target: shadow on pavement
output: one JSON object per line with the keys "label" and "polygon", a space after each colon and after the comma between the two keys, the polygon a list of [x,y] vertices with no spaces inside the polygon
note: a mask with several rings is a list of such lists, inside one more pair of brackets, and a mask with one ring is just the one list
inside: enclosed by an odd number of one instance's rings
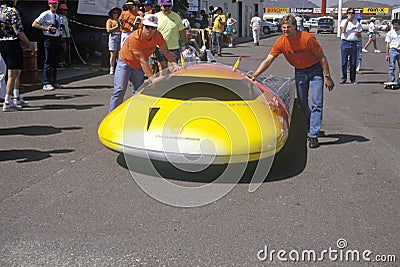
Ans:
{"label": "shadow on pavement", "polygon": [[[359,135],[343,134],[331,134],[325,135],[325,133],[321,131],[319,136],[321,137],[319,141],[319,142],[321,146],[328,145],[338,145],[353,142],[367,142],[371,140],[367,138]],[[321,138],[332,138],[337,140],[331,141],[324,141]]]}
{"label": "shadow on pavement", "polygon": [[24,96],[24,100],[28,101],[45,100],[66,100],[83,97],[90,96],[89,94],[44,94],[46,95],[36,96]]}
{"label": "shadow on pavement", "polygon": [[46,135],[51,135],[61,133],[62,131],[69,130],[77,130],[84,129],[81,127],[61,127],[59,128],[51,126],[34,125],[32,126],[25,126],[10,128],[0,128],[0,136],[13,135],[37,136]]}
{"label": "shadow on pavement", "polygon": [[23,109],[23,112],[31,111],[44,110],[87,110],[92,109],[98,107],[104,106],[104,104],[86,104],[82,105],[62,104],[49,104],[49,105],[29,106],[28,107]]}
{"label": "shadow on pavement", "polygon": [[18,163],[26,163],[35,161],[39,161],[44,159],[52,157],[53,154],[61,154],[70,153],[74,151],[75,150],[69,149],[59,149],[46,151],[42,151],[33,149],[13,149],[11,150],[0,150],[0,162],[7,161],[15,161]]}

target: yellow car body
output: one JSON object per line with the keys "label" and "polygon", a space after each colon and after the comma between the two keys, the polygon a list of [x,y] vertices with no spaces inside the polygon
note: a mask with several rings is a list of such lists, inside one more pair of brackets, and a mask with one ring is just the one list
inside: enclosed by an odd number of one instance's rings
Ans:
{"label": "yellow car body", "polygon": [[272,156],[281,150],[288,137],[290,121],[290,111],[276,93],[272,91],[260,82],[250,80],[246,74],[227,65],[215,64],[196,64],[181,69],[168,75],[157,78],[154,83],[150,80],[144,83],[139,91],[106,116],[99,126],[98,133],[100,141],[107,147],[113,150],[130,155],[151,159],[179,163],[202,164],[221,164],[247,162],[261,159]]}

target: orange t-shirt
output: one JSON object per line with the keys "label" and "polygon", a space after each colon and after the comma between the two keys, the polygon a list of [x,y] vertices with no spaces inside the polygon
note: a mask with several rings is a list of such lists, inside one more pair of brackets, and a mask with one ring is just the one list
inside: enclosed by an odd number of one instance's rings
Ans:
{"label": "orange t-shirt", "polygon": [[316,40],[315,36],[310,33],[302,31],[296,31],[296,35],[294,39],[289,39],[283,35],[276,40],[269,54],[275,57],[282,53],[285,57],[287,61],[297,69],[302,69],[310,67],[321,61],[319,57],[315,55],[322,51],[322,47],[318,41]]}
{"label": "orange t-shirt", "polygon": [[126,33],[127,32],[132,32],[131,28],[133,28],[133,26],[139,26],[140,24],[140,20],[136,21],[136,24],[134,24],[135,20],[137,16],[144,17],[144,16],[143,12],[140,11],[135,14],[132,13],[128,10],[124,11],[123,10],[119,17],[120,21],[121,19],[128,22],[124,22],[121,27],[121,31]]}
{"label": "orange t-shirt", "polygon": [[159,31],[156,31],[154,35],[150,41],[142,36],[143,29],[141,28],[129,35],[127,39],[121,49],[119,53],[119,57],[130,66],[136,69],[141,68],[140,63],[133,53],[134,52],[142,52],[147,60],[154,51],[157,45],[160,47],[166,45],[166,43],[162,35]]}

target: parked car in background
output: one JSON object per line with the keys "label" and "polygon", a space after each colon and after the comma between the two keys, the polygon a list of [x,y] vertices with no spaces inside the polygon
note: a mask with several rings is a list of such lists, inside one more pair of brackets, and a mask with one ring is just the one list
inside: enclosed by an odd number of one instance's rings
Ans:
{"label": "parked car in background", "polygon": [[265,19],[265,20],[274,24],[277,26],[277,31],[281,31],[281,27],[279,21],[281,19],[273,18],[267,18],[269,19]]}
{"label": "parked car in background", "polygon": [[334,31],[334,19],[331,17],[322,17],[318,19],[317,34],[324,32],[332,33],[333,35]]}
{"label": "parked car in background", "polygon": [[310,31],[312,27],[310,21],[305,21],[303,24],[303,30],[309,32]]}
{"label": "parked car in background", "polygon": [[262,20],[262,32],[265,34],[270,34],[272,32],[276,32],[278,30],[278,26],[275,23],[264,20]]}
{"label": "parked car in background", "polygon": [[377,29],[381,31],[388,32],[390,30],[391,26],[390,22],[387,21],[383,21],[377,28],[379,28]]}
{"label": "parked car in background", "polygon": [[360,20],[360,23],[362,27],[363,31],[368,31],[369,25],[369,21],[367,20]]}

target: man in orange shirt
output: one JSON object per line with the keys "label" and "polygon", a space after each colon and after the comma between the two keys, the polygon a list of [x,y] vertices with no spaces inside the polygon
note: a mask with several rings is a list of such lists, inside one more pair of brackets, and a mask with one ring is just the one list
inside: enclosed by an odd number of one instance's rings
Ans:
{"label": "man in orange shirt", "polygon": [[139,10],[140,4],[141,3],[137,0],[132,0],[134,1],[128,1],[125,5],[127,6],[128,10],[122,12],[119,18],[119,20],[121,24],[121,48],[124,43],[129,34],[130,34],[139,27],[140,23],[140,20],[136,19],[139,15],[142,19],[144,16],[143,12]]}
{"label": "man in orange shirt", "polygon": [[131,76],[132,88],[132,93],[133,95],[143,82],[144,80],[144,73],[150,79],[153,75],[153,74],[148,63],[148,58],[154,51],[157,46],[172,65],[177,67],[177,63],[172,55],[169,51],[165,41],[163,37],[159,31],[157,31],[158,19],[155,15],[147,14],[142,21],[143,27],[138,29],[129,36],[120,51],[114,78],[114,89],[111,97],[109,113],[122,103],[128,84],[130,78]]}
{"label": "man in orange shirt", "polygon": [[[308,32],[296,30],[297,26],[296,19],[292,14],[288,14],[281,19],[282,31],[282,36],[277,39],[267,57],[259,66],[253,75],[249,75],[253,80],[269,68],[270,65],[279,54],[283,54],[288,62],[295,67],[295,81],[298,101],[309,123],[309,147],[314,148],[319,147],[318,136],[322,123],[323,95],[324,83],[330,92],[334,87],[334,83],[330,75],[328,62],[321,46],[314,36]],[[308,95],[309,89],[311,92],[311,110],[308,103]]]}

